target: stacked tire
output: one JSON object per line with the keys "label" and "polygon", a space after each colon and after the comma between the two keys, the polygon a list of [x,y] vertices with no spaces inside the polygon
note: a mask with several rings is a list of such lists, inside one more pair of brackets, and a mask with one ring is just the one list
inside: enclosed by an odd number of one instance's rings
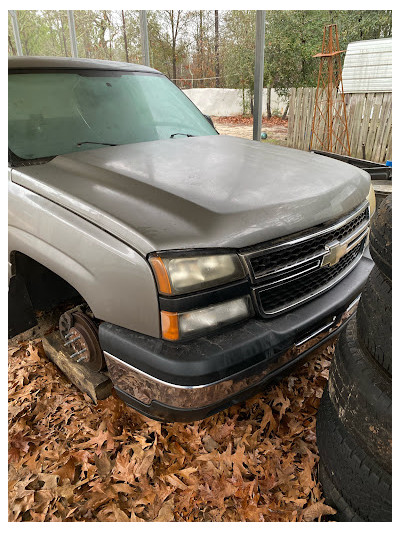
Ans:
{"label": "stacked tire", "polygon": [[338,510],[334,520],[345,521],[392,521],[391,490],[391,447],[392,424],[391,407],[392,339],[391,318],[392,302],[391,298],[392,286],[391,254],[392,242],[392,222],[391,218],[392,200],[390,195],[382,203],[371,224],[370,251],[375,264],[362,293],[356,316],[351,319],[339,337],[330,371],[328,384],[324,391],[317,417],[317,441],[320,455],[319,476],[327,503]]}

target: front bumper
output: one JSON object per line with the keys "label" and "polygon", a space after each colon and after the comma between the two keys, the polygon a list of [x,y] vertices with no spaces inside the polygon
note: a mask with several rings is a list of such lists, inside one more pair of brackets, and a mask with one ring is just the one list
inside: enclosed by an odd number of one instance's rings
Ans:
{"label": "front bumper", "polygon": [[253,395],[264,387],[266,383],[278,374],[288,369],[330,339],[336,336],[355,311],[360,293],[373,265],[372,260],[365,255],[351,273],[333,288],[317,298],[277,318],[265,320],[255,318],[215,334],[185,343],[174,343],[140,334],[109,323],[101,323],[99,330],[100,342],[104,352],[109,372],[117,393],[126,403],[147,416],[161,421],[190,421],[202,419]]}

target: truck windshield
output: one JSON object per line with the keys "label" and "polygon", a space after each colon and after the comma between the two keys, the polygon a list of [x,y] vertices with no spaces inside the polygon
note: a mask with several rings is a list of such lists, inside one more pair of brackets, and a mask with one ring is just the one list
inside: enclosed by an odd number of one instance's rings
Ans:
{"label": "truck windshield", "polygon": [[178,132],[190,136],[201,136],[218,134],[213,127],[189,99],[165,76],[147,73],[87,71],[79,72],[9,74],[9,148],[14,154],[23,159],[45,158],[67,153],[101,148],[108,144],[117,145],[167,139]]}

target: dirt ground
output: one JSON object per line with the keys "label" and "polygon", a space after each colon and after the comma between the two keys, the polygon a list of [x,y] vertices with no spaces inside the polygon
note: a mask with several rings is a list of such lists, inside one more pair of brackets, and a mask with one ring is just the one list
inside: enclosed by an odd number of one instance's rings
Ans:
{"label": "dirt ground", "polygon": [[[252,119],[248,117],[212,117],[215,126],[218,132],[222,135],[230,135],[244,138],[252,140],[253,136],[253,126]],[[286,145],[287,135],[287,121],[273,116],[271,120],[263,119],[262,128],[262,132],[267,132],[267,142],[271,142],[275,144]]]}
{"label": "dirt ground", "polygon": [[316,415],[333,352],[332,345],[317,352],[289,375],[267,387],[264,393],[202,421],[188,424],[155,422],[137,413],[113,395],[95,405],[69,381],[44,355],[40,338],[51,325],[51,319],[43,317],[40,327],[9,342],[9,521],[132,521],[308,521],[334,519],[334,510],[325,504],[318,480],[318,454],[315,431]]}

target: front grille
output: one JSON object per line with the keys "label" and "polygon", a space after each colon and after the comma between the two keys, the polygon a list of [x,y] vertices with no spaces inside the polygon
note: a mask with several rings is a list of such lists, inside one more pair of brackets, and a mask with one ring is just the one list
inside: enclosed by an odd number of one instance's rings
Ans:
{"label": "front grille", "polygon": [[[355,265],[361,257],[367,240],[369,220],[369,205],[365,202],[356,210],[340,220],[304,233],[286,237],[265,245],[259,245],[242,251],[241,253],[247,264],[252,284],[252,288],[259,313],[263,316],[273,316],[310,299],[331,287],[346,275]],[[329,263],[334,266],[321,266]]]}
{"label": "front grille", "polygon": [[259,278],[273,272],[283,266],[287,267],[292,264],[296,264],[299,260],[314,256],[319,252],[325,253],[325,245],[336,240],[340,241],[369,219],[368,205],[363,211],[354,218],[340,227],[318,236],[309,238],[296,244],[282,244],[282,246],[277,245],[276,249],[272,248],[261,255],[250,258],[251,267],[255,278]]}
{"label": "front grille", "polygon": [[258,291],[258,295],[259,303],[263,312],[267,314],[275,314],[279,312],[295,305],[299,302],[303,302],[309,296],[318,294],[324,287],[329,286],[331,282],[340,276],[360,255],[364,247],[364,243],[360,243],[347,254],[335,265],[331,267],[323,267],[309,274],[304,275],[281,285],[276,286],[272,288]]}

